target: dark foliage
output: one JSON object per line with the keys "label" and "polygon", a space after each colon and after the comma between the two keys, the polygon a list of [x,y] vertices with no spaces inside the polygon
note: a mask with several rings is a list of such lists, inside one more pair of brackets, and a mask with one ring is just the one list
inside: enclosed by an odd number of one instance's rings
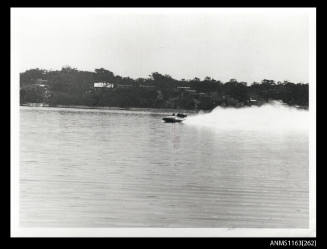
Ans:
{"label": "dark foliage", "polygon": [[[20,74],[20,98],[21,104],[30,103],[45,103],[53,106],[58,105],[76,105],[99,106],[132,107],[155,108],[169,108],[198,109],[209,110],[219,105],[239,107],[253,105],[260,105],[272,100],[278,100],[290,105],[295,105],[303,107],[308,107],[308,95],[309,89],[308,84],[298,83],[297,84],[286,81],[276,83],[272,80],[263,79],[261,83],[255,83],[249,85],[245,82],[239,82],[234,79],[224,83],[208,77],[203,80],[196,78],[188,80],[177,80],[168,75],[163,75],[157,72],[152,73],[148,78],[143,78],[133,79],[116,75],[110,71],[103,68],[97,69],[93,72],[77,70],[68,66],[56,71],[50,71],[37,68],[26,71]],[[94,82],[106,82],[114,84],[114,88],[94,88]]]}

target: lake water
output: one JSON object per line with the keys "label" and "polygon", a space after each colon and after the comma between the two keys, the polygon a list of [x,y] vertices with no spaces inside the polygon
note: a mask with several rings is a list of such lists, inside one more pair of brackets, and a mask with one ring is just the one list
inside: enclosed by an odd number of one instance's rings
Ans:
{"label": "lake water", "polygon": [[[273,123],[284,119],[300,121],[293,117],[306,117],[306,112],[294,110],[267,110],[260,114],[261,108],[235,111],[219,109],[217,113],[195,115],[183,124],[168,124],[161,121],[165,113],[146,111],[137,111],[28,107],[20,107],[20,222],[22,226],[40,227],[208,227],[231,228],[307,228],[309,215],[308,172],[308,131],[292,127],[293,123]],[[250,124],[244,117],[252,118]],[[289,129],[278,128],[277,124]]]}

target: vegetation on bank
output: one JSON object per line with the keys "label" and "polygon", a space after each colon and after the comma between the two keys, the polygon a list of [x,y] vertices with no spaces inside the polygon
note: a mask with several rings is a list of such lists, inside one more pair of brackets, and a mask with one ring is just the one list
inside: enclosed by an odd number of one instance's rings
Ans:
{"label": "vegetation on bank", "polygon": [[[110,71],[102,68],[97,69],[93,72],[86,71],[82,71],[69,67],[64,67],[60,70],[30,69],[20,74],[20,103],[45,103],[51,106],[62,105],[75,105],[121,107],[160,108],[195,109],[210,110],[217,106],[228,106],[239,107],[253,105],[260,105],[272,100],[278,100],[287,104],[307,108],[309,87],[307,83],[294,83],[287,81],[281,82],[265,79],[260,82],[254,82],[250,84],[232,79],[224,83],[218,80],[208,77],[202,80],[198,78],[177,80],[168,75],[163,75],[157,72],[153,73],[147,78],[140,78],[134,79],[117,75]],[[111,87],[95,87],[94,82],[104,82],[111,83]]]}

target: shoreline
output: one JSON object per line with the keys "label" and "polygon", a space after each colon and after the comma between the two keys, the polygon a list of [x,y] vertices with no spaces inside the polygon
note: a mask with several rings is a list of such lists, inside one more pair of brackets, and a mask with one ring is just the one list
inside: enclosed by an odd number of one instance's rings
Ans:
{"label": "shoreline", "polygon": [[22,104],[19,106],[30,107],[38,107],[59,108],[65,108],[84,109],[88,109],[109,110],[114,110],[135,111],[148,111],[159,112],[157,111],[166,112],[174,112],[191,113],[206,112],[208,111],[200,110],[187,110],[183,109],[165,108],[149,108],[131,107],[127,108],[119,107],[96,106],[76,105],[60,105],[52,106],[47,104],[41,103],[25,103],[27,104]]}
{"label": "shoreline", "polygon": [[[63,108],[84,109],[88,109],[109,110],[116,110],[133,111],[137,111],[164,112],[177,112],[195,114],[200,112],[205,113],[211,112],[213,110],[189,110],[185,109],[167,108],[152,108],[130,107],[125,107],[127,108],[119,107],[98,106],[76,105],[51,105],[44,103],[27,103],[23,104],[20,104],[20,106],[31,107],[42,107],[59,108]],[[299,110],[309,110],[309,107],[304,106],[300,106],[294,105],[296,106],[289,106],[295,108]],[[286,105],[288,104],[284,104],[282,105]],[[237,108],[241,108],[243,107],[239,107]],[[229,107],[224,107],[227,108]]]}

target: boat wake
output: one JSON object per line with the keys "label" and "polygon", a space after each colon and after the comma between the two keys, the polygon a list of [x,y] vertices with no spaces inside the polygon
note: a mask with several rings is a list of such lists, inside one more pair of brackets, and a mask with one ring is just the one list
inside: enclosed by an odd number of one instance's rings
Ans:
{"label": "boat wake", "polygon": [[184,124],[199,127],[206,127],[218,130],[238,130],[271,131],[287,131],[291,130],[296,131],[308,131],[309,123],[309,111],[287,106],[279,102],[273,102],[259,107],[255,106],[240,108],[229,108],[217,107],[209,113],[200,113],[196,115],[190,116],[184,121]]}

